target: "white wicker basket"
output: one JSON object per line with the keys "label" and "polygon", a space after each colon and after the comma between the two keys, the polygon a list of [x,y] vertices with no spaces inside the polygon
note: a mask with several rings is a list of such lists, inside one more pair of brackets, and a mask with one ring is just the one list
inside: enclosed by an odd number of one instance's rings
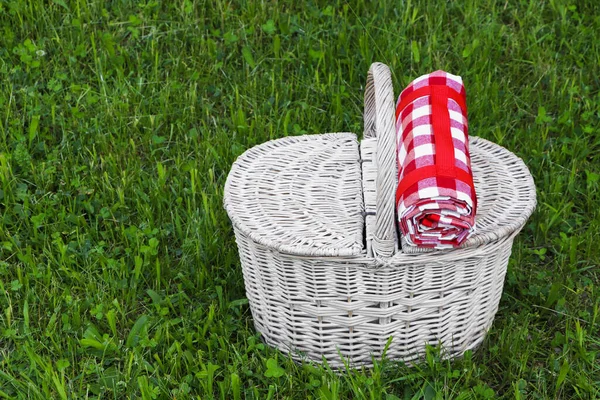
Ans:
{"label": "white wicker basket", "polygon": [[353,365],[372,365],[372,357],[380,358],[390,338],[387,358],[409,362],[424,355],[426,344],[441,345],[447,357],[458,356],[480,344],[496,313],[513,240],[535,208],[536,196],[532,177],[522,161],[504,148],[483,139],[471,137],[469,141],[475,185],[478,197],[477,232],[461,249],[405,254],[399,250],[394,214],[395,158],[394,102],[389,68],[376,62],[369,71],[365,97],[365,133],[360,149],[355,134],[341,133],[288,137],[268,142],[248,150],[234,163],[225,187],[224,205],[232,221],[241,259],[246,291],[256,328],[267,343],[292,354],[295,359],[327,360],[332,367],[342,367],[342,356]]}

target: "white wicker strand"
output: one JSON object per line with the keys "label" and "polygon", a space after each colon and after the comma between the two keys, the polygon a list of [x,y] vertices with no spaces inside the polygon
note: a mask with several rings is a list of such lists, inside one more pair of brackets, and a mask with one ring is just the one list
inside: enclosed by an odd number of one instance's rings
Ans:
{"label": "white wicker strand", "polygon": [[377,167],[376,194],[377,198],[376,217],[376,229],[372,237],[372,247],[374,255],[378,257],[392,257],[397,247],[397,238],[395,226],[395,208],[394,204],[396,181],[395,128],[393,89],[390,69],[383,63],[373,63],[369,69],[365,91],[364,128],[364,138],[376,137],[378,145],[376,157],[377,161]]}

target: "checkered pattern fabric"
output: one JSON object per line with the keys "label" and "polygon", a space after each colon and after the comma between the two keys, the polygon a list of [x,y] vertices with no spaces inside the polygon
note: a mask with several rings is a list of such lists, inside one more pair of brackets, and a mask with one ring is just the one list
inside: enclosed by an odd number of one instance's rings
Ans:
{"label": "checkered pattern fabric", "polygon": [[468,142],[468,131],[465,89],[461,77],[441,71],[436,71],[414,80],[399,96],[396,111],[398,177],[399,186],[396,195],[397,212],[400,229],[408,245],[441,249],[458,247],[475,231],[476,195],[473,184]]}

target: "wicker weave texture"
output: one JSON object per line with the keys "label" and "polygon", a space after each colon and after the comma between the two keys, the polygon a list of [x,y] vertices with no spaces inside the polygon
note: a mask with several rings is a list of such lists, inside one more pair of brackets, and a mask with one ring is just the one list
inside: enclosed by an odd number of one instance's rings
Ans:
{"label": "wicker weave texture", "polygon": [[475,347],[481,342],[497,311],[513,236],[494,243],[487,256],[469,257],[453,263],[433,262],[426,264],[411,264],[398,268],[368,268],[358,259],[355,263],[325,257],[305,259],[283,254],[249,240],[237,232],[246,290],[256,327],[267,343],[291,354],[294,358],[321,361],[324,357],[332,367],[343,367],[342,357],[354,365],[371,365],[373,358],[380,358],[390,336],[392,340],[387,352],[387,358],[408,362],[419,358],[425,353],[425,344],[442,345],[447,357],[458,356]]}
{"label": "wicker weave texture", "polygon": [[[324,357],[333,367],[342,367],[342,356],[355,365],[371,365],[371,357],[379,358],[389,338],[393,337],[386,356],[410,362],[422,356],[426,344],[442,344],[449,357],[461,355],[465,350],[473,348],[481,342],[496,313],[513,240],[534,206],[535,193],[532,186],[519,184],[527,170],[519,159],[501,147],[481,139],[472,138],[471,149],[480,204],[479,216],[481,223],[478,233],[487,244],[453,251],[418,254],[398,253],[390,259],[374,259],[364,249],[361,254],[347,257],[334,257],[287,254],[271,246],[259,243],[248,236],[251,231],[235,228],[247,295],[256,327],[268,343],[292,354],[296,358],[304,357],[318,361]],[[496,189],[499,182],[512,188],[509,206],[502,206],[508,199]],[[373,207],[374,197],[365,195],[366,212]],[[508,235],[503,235],[512,221],[518,224]],[[287,140],[282,139],[278,141],[284,148]]]}
{"label": "wicker weave texture", "polygon": [[469,142],[478,201],[477,231],[461,249],[408,254],[400,250],[395,235],[393,212],[384,219],[378,218],[393,200],[387,191],[396,173],[381,173],[382,152],[394,152],[395,143],[381,140],[387,118],[374,118],[371,109],[376,104],[375,113],[389,112],[390,95],[382,105],[374,98],[383,94],[382,82],[386,91],[391,89],[389,75],[372,78],[374,74],[389,74],[389,70],[378,65],[371,69],[365,100],[365,138],[359,146],[355,136],[347,133],[290,137],[271,141],[249,150],[236,161],[226,182],[224,204],[232,221],[240,256],[247,296],[256,327],[267,343],[290,353],[296,359],[327,360],[332,367],[342,367],[344,358],[354,365],[372,365],[372,357],[380,358],[390,338],[388,358],[409,362],[422,357],[426,344],[442,345],[447,357],[458,356],[481,343],[497,311],[513,240],[535,208],[536,196],[533,180],[523,161],[502,147],[480,138],[471,137]]}
{"label": "wicker weave texture", "polygon": [[290,254],[328,256],[342,256],[360,254],[363,248],[363,234],[364,226],[360,160],[356,135],[349,133],[327,134],[290,137],[268,142],[252,148],[239,157],[233,165],[225,186],[227,196],[225,206],[234,225],[242,228],[252,240]]}
{"label": "wicker weave texture", "polygon": [[374,230],[371,236],[371,249],[376,257],[391,257],[397,248],[397,236],[395,226],[395,191],[397,184],[395,118],[395,112],[393,94],[393,87],[390,70],[384,63],[372,63],[368,73],[364,99],[364,130],[363,137],[375,139],[382,151],[375,152],[372,162],[377,163],[374,169],[376,173],[375,186],[377,212],[375,216]]}

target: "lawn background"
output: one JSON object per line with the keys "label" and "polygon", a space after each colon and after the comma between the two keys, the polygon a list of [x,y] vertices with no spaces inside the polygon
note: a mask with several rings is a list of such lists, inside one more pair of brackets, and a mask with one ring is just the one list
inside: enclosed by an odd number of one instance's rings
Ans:
{"label": "lawn background", "polygon": [[[167,398],[236,399],[294,398],[339,399],[482,398],[595,398],[600,396],[600,281],[598,277],[600,217],[600,3],[595,1],[525,0],[294,2],[199,0],[157,1],[0,0],[0,398]],[[500,143],[525,160],[538,187],[538,208],[515,243],[496,320],[483,346],[455,363],[442,361],[430,350],[426,362],[413,369],[390,363],[368,370],[338,375],[319,366],[299,365],[261,343],[252,326],[231,226],[222,207],[223,183],[233,160],[251,146],[287,135],[362,130],[362,97],[367,70],[375,60],[391,66],[396,93],[413,78],[439,68],[463,76],[468,94],[470,133]]]}

